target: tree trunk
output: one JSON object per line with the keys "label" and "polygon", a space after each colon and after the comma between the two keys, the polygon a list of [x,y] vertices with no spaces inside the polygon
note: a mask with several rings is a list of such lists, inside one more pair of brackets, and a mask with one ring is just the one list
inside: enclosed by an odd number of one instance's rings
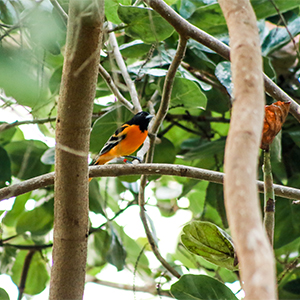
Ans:
{"label": "tree trunk", "polygon": [[54,232],[53,265],[51,274],[50,293],[50,299],[82,299],[84,289],[88,230],[88,156],[92,109],[98,74],[98,67],[100,55],[101,34],[104,12],[104,5],[102,0],[89,1],[71,0],[69,4],[69,17],[65,58],[58,109],[56,128],[55,194],[54,215]]}
{"label": "tree trunk", "polygon": [[232,72],[234,87],[234,101],[230,128],[225,151],[225,178],[224,185],[226,209],[233,239],[236,247],[246,299],[276,299],[274,263],[272,251],[263,227],[256,183],[259,147],[261,139],[264,113],[264,91],[262,71],[262,62],[256,18],[249,0],[218,0],[227,22],[230,37]]}

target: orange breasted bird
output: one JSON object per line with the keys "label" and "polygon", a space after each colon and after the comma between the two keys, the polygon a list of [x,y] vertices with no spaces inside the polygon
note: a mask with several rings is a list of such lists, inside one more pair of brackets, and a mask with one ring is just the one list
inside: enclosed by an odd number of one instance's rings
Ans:
{"label": "orange breasted bird", "polygon": [[148,126],[153,116],[146,112],[142,111],[135,115],[132,119],[126,122],[119,128],[115,132],[109,139],[105,144],[98,156],[91,165],[102,165],[106,163],[115,158],[119,157],[128,156],[136,151],[144,142],[148,134]]}

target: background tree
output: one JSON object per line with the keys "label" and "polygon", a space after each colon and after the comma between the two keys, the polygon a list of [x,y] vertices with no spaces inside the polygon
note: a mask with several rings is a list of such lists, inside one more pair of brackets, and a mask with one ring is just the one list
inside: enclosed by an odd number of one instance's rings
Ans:
{"label": "background tree", "polygon": [[[161,295],[172,295],[178,299],[188,299],[189,295],[197,299],[210,299],[211,295],[226,295],[226,299],[236,299],[235,295],[223,284],[238,281],[238,262],[234,245],[231,238],[224,206],[222,178],[225,143],[228,132],[233,98],[233,88],[230,69],[227,26],[219,4],[215,1],[168,1],[168,6],[162,1],[106,1],[104,35],[95,100],[93,108],[90,152],[96,154],[117,126],[131,117],[140,107],[155,114],[147,161],[160,164],[147,166],[137,165],[112,165],[91,168],[91,176],[103,176],[90,182],[89,204],[91,222],[88,239],[87,278],[99,284],[113,285],[117,283],[96,280],[96,275],[104,272],[108,264],[115,266],[116,272],[125,269],[130,271],[134,280],[141,279],[145,287],[133,283],[130,288]],[[0,13],[1,25],[0,85],[3,111],[24,106],[33,118],[20,122],[1,124],[0,132],[1,200],[16,196],[11,210],[2,213],[1,273],[9,275],[19,288],[20,299],[23,293],[34,295],[43,291],[49,282],[49,266],[52,259],[53,192],[54,149],[41,141],[25,139],[20,126],[26,124],[38,124],[40,130],[46,137],[54,137],[58,95],[60,89],[69,1],[44,1],[36,3],[25,1],[1,1]],[[299,207],[296,200],[300,200],[299,164],[300,144],[298,100],[299,96],[299,1],[251,1],[257,20],[265,73],[269,78],[264,77],[267,105],[275,101],[291,101],[291,111],[281,132],[275,139],[270,149],[272,172],[275,184],[276,203],[274,245],[279,299],[299,299]],[[157,227],[158,219],[153,219],[153,210],[159,210],[167,231],[172,218],[188,211],[190,223],[184,220],[176,227],[181,230],[176,249],[169,249],[166,255],[161,253],[163,227]],[[136,239],[117,219],[126,215],[128,225],[134,221],[131,211],[138,203],[148,242],[144,235]],[[152,249],[162,266],[154,269],[148,264],[151,256],[148,240]],[[262,180],[263,152],[258,162],[258,179]],[[26,204],[33,200],[37,203],[32,210],[28,210]],[[101,218],[105,221],[100,225],[94,221]],[[6,298],[5,289],[1,291]]]}

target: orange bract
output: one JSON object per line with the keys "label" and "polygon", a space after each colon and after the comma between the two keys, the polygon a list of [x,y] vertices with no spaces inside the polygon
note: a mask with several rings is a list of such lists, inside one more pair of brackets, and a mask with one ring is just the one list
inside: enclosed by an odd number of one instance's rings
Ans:
{"label": "orange bract", "polygon": [[265,114],[263,130],[262,136],[261,149],[268,151],[269,150],[269,146],[273,141],[276,135],[278,134],[282,127],[283,123],[284,123],[289,111],[290,107],[290,102],[286,102],[278,101],[270,105],[266,105],[265,108]]}

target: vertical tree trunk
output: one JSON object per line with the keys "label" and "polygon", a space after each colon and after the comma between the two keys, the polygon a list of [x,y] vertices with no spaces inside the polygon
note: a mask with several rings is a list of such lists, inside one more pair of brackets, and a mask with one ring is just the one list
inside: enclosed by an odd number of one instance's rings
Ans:
{"label": "vertical tree trunk", "polygon": [[224,183],[225,195],[225,202],[228,219],[239,260],[244,291],[247,299],[266,299],[270,300],[276,298],[275,277],[273,254],[265,232],[263,228],[256,183],[259,147],[261,139],[264,113],[264,92],[261,53],[256,18],[249,0],[218,0],[227,22],[230,36],[232,71],[235,99],[232,112],[231,124],[226,146],[225,157],[225,179]]}
{"label": "vertical tree trunk", "polygon": [[54,230],[53,265],[51,274],[50,293],[50,299],[82,299],[84,288],[88,230],[88,158],[91,117],[98,73],[101,40],[100,35],[103,23],[104,9],[103,0],[71,0],[69,4],[69,17],[65,58],[58,109],[56,128],[56,156],[55,167],[56,171],[55,180]]}

